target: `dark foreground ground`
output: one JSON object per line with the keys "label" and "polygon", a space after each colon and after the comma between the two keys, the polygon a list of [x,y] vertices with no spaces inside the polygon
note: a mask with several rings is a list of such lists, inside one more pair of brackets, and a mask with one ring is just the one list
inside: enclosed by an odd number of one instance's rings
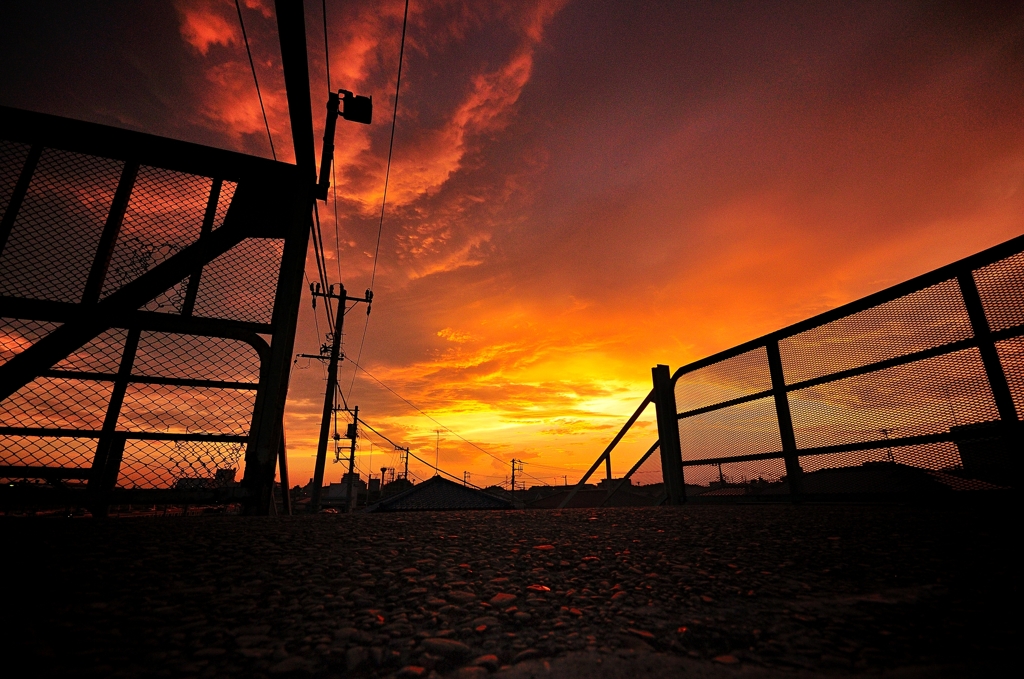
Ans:
{"label": "dark foreground ground", "polygon": [[732,506],[517,512],[435,513],[278,518],[10,519],[0,521],[4,552],[4,657],[38,676],[231,676],[416,677],[435,673],[463,677],[672,677],[878,675],[895,677],[980,676],[1015,664],[1020,627],[1016,563],[1010,560],[1020,532],[1004,507],[807,506]]}

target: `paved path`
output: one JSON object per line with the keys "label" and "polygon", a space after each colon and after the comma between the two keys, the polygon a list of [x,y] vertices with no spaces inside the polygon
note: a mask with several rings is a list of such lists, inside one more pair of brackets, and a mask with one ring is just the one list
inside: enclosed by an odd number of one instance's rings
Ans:
{"label": "paved path", "polygon": [[215,517],[107,520],[9,519],[0,521],[8,592],[4,612],[13,653],[44,673],[62,676],[299,676],[418,677],[434,673],[479,679],[488,676],[663,676],[810,676],[884,673],[896,677],[959,675],[963,668],[992,669],[1005,662],[1019,635],[1017,570],[1010,558],[1020,531],[1002,509],[853,506],[704,506],[679,509],[648,508],[559,511],[437,513],[271,518]]}

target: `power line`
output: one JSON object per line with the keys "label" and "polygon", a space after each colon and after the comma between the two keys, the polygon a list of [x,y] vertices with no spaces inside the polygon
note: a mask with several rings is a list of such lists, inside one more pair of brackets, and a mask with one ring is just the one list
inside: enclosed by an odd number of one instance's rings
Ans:
{"label": "power line", "polygon": [[[448,476],[455,480],[465,482],[465,480],[442,469],[438,465],[429,463],[410,451],[406,450],[408,455],[435,470],[435,472]],[[358,422],[371,431],[383,440],[387,442],[396,448],[403,448],[386,436],[382,434],[360,417]],[[480,490],[479,486],[469,483],[468,485]]]}
{"label": "power line", "polygon": [[381,237],[383,220],[385,211],[387,193],[395,132],[402,69],[404,54],[404,47],[407,24],[409,0],[406,0],[400,48],[396,86],[396,92],[394,105],[387,166],[382,201],[382,205],[375,251],[374,260],[371,276],[370,288],[372,291],[374,280]]}
{"label": "power line", "polygon": [[[392,158],[397,116],[402,68],[404,56],[404,46],[406,34],[409,4],[409,0],[406,0],[403,21],[396,85],[396,92],[394,104],[392,126],[390,136],[389,148],[382,202],[369,289],[373,290],[381,240],[383,221],[385,213],[386,201]],[[369,316],[364,320],[364,325],[357,355],[357,363],[361,358],[361,354],[365,340],[368,324]],[[357,373],[354,371],[349,391],[351,395]]]}
{"label": "power line", "polygon": [[456,481],[461,482],[478,490],[483,490],[474,484],[466,482],[463,478],[450,473],[442,469],[435,465],[433,465],[425,460],[410,452],[408,455],[435,470],[436,473],[445,475]]}
{"label": "power line", "polygon": [[530,464],[535,467],[560,471],[577,472],[582,470],[577,469],[557,467],[536,463],[529,460],[525,460],[526,463]]}
{"label": "power line", "polygon": [[277,160],[268,120],[259,84],[244,24],[239,2],[235,0],[235,4],[248,57],[250,64],[259,101],[273,157],[275,161]]}
{"label": "power line", "polygon": [[[315,308],[313,314],[316,332],[319,339],[321,336],[317,316]],[[323,365],[322,361],[318,361],[320,364],[324,372],[324,377],[326,380],[326,366]],[[308,273],[304,270],[304,275],[307,284],[311,285],[310,281],[308,277]],[[298,360],[296,357],[296,361]]]}
{"label": "power line", "polygon": [[414,404],[406,399],[381,381],[356,362],[349,360],[357,368],[365,373],[372,379],[422,415],[426,417],[436,424],[466,443],[479,450],[485,454],[503,464],[507,464],[507,462],[465,438],[453,430],[441,423]]}
{"label": "power line", "polygon": [[[328,280],[326,269],[326,261],[323,252],[323,244],[318,209],[314,201],[314,213],[315,219],[312,228],[315,258],[317,263],[318,274],[321,282],[327,292]],[[328,307],[328,317],[330,321],[332,315]]]}
{"label": "power line", "polygon": [[339,280],[341,280],[341,271],[340,262],[341,258],[340,245],[340,237],[337,192],[336,166],[332,161],[332,187],[335,223],[334,221],[336,241],[336,262]]}
{"label": "power line", "polygon": [[326,0],[322,0],[322,6],[323,28],[325,52],[326,78],[329,92],[332,91],[330,72],[329,45],[327,23],[327,17]]}
{"label": "power line", "polygon": [[[336,241],[336,264],[339,281],[342,277],[340,263],[341,256],[340,247],[340,238],[338,212],[337,193],[336,164],[333,163],[333,155],[332,158],[332,182],[331,186],[333,194],[335,224],[334,222]],[[327,86],[328,92],[333,92],[330,71],[330,59],[327,14],[326,0],[322,0],[322,10],[326,74]]]}

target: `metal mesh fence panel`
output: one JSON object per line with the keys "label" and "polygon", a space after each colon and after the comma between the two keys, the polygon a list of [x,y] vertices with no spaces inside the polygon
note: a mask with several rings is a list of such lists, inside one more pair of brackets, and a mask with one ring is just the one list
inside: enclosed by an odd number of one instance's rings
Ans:
{"label": "metal mesh fence panel", "polygon": [[115,374],[119,367],[127,334],[127,330],[116,328],[104,332],[55,365],[54,369],[58,370],[107,374]]}
{"label": "metal mesh fence panel", "polygon": [[772,459],[687,466],[684,469],[687,497],[722,498],[734,498],[752,496],[778,496],[788,494],[788,487],[785,483],[786,468],[782,459]]}
{"label": "metal mesh fence panel", "polygon": [[957,471],[961,466],[961,460],[955,444],[946,441],[930,444],[907,446],[897,446],[814,455],[801,456],[801,467],[806,474],[825,469],[844,468],[862,466],[868,463],[881,463],[898,464],[933,470]]}
{"label": "metal mesh fence panel", "polygon": [[187,387],[157,384],[132,384],[127,387],[118,425],[118,430],[134,432],[206,433],[213,434],[248,435],[256,391],[250,390]]}
{"label": "metal mesh fence panel", "polygon": [[0,260],[0,295],[78,303],[82,294],[121,173],[123,162],[114,160],[45,148]]}
{"label": "metal mesh fence panel", "polygon": [[30,145],[0,139],[0,221],[4,217],[8,205],[29,154]]}
{"label": "metal mesh fence panel", "polygon": [[223,225],[229,208],[237,188],[237,183],[230,181],[223,181],[221,187],[216,210],[212,227],[216,229]]}
{"label": "metal mesh fence panel", "polygon": [[205,211],[212,185],[210,178],[146,166],[142,166],[139,170],[111,259],[102,295],[109,294],[129,283],[199,238]]}
{"label": "metal mesh fence panel", "polygon": [[771,387],[771,382],[766,351],[762,346],[743,354],[685,374],[678,379],[675,388],[676,404],[678,412],[684,412],[765,391]]}
{"label": "metal mesh fence panel", "polygon": [[0,447],[4,452],[4,464],[15,466],[44,467],[66,469],[88,469],[92,463],[96,447],[96,440],[92,438],[44,437],[12,435],[8,436],[0,436]]}
{"label": "metal mesh fence panel", "polygon": [[974,277],[991,331],[997,331],[1024,324],[1024,253],[1019,253],[975,271]]}
{"label": "metal mesh fence panel", "polygon": [[932,358],[791,392],[789,398],[798,449],[948,432],[952,427],[998,419],[997,411],[977,349],[967,349]]}
{"label": "metal mesh fence panel", "polygon": [[687,495],[698,495],[711,490],[713,484],[719,483],[720,479],[719,472],[719,466],[716,464],[708,464],[704,465],[696,465],[684,467],[684,473],[687,490]]}
{"label": "metal mesh fence panel", "polygon": [[679,420],[680,446],[684,461],[781,451],[781,442],[773,397],[767,397]]}
{"label": "metal mesh fence panel", "polygon": [[156,488],[175,488],[181,490],[203,490],[228,486],[237,480],[239,468],[245,451],[245,445],[241,443],[129,440],[126,444],[117,486],[123,488],[151,489]]}
{"label": "metal mesh fence panel", "polygon": [[634,485],[648,485],[662,483],[663,477],[661,455],[660,450],[656,449],[648,458],[633,474],[631,478]]}
{"label": "metal mesh fence panel", "polygon": [[1019,418],[1024,418],[1024,338],[1017,337],[1002,341],[996,343],[997,352],[1011,392],[1016,410]]}
{"label": "metal mesh fence panel", "polygon": [[257,383],[259,378],[260,360],[258,353],[251,345],[241,341],[223,338],[160,332],[143,332],[140,337],[133,368],[133,375],[187,379],[197,379]]}
{"label": "metal mesh fence panel", "polygon": [[[0,400],[0,465],[7,477],[49,486],[41,502],[64,502],[65,496],[84,500],[84,477],[104,488],[90,488],[90,498],[104,498],[123,458],[120,486],[188,491],[235,486],[257,402],[273,413],[254,441],[263,451],[280,426],[282,404],[277,389],[257,399],[261,385],[274,385],[281,375],[266,372],[264,347],[236,339],[257,330],[269,346],[271,334],[295,332],[291,320],[275,324],[273,318],[285,239],[305,236],[305,222],[295,206],[302,184],[292,167],[230,152],[0,106],[0,220],[6,216],[0,243],[0,372],[20,389]],[[138,337],[129,375],[121,372],[126,349]],[[241,489],[217,494],[218,499],[246,497]],[[111,396],[125,392],[118,412],[111,410]],[[103,424],[115,424],[113,439],[102,438]],[[115,453],[97,456],[101,438]],[[57,330],[64,341],[38,343]],[[261,470],[254,487],[272,483]],[[226,219],[237,201],[245,201],[230,222]],[[271,215],[273,220],[253,219],[252,215]],[[301,285],[294,273],[287,285]],[[176,257],[187,247],[193,256]],[[128,285],[132,293],[114,295]],[[10,498],[28,497],[12,490]],[[125,440],[125,455],[116,454]]]}
{"label": "metal mesh fence panel", "polygon": [[0,318],[0,365],[5,363],[60,326],[60,324],[51,322],[12,318]]}
{"label": "metal mesh fence panel", "polygon": [[[673,376],[677,422],[660,422],[661,432],[677,423],[687,495],[857,494],[882,495],[897,493],[917,496],[1015,487],[1019,476],[1024,414],[1024,235],[1010,241],[836,309],[678,369]],[[679,501],[678,475],[674,468],[661,470],[672,502]],[[659,399],[664,386],[656,372],[653,395]],[[649,474],[662,466],[658,459],[637,472]]]}
{"label": "metal mesh fence panel", "polygon": [[982,489],[985,485],[962,477],[960,458],[955,444],[948,442],[807,456],[800,458],[804,472],[802,481],[804,492],[812,494],[896,494],[919,491],[966,490]]}
{"label": "metal mesh fence panel", "polygon": [[[695,476],[695,481],[698,477],[703,481],[702,485],[708,485],[712,487],[749,487],[753,491],[759,490],[770,484],[777,483],[787,475],[784,463],[781,459],[774,458],[763,460],[752,460],[736,462],[727,462],[716,465],[710,466],[713,475],[709,476],[705,473],[703,477]],[[703,468],[708,469],[708,465],[696,465],[693,469]],[[691,467],[687,467],[684,472],[688,477]],[[688,484],[693,482],[687,477]]]}
{"label": "metal mesh fence panel", "polygon": [[776,483],[787,474],[783,460],[775,458],[773,459],[745,461],[740,462],[726,463],[722,465],[723,477],[727,483],[740,484],[761,484]]}
{"label": "metal mesh fence panel", "polygon": [[781,340],[779,345],[786,381],[791,384],[923,350],[971,337],[971,325],[956,281],[945,281],[924,289]]}
{"label": "metal mesh fence panel", "polygon": [[102,424],[113,386],[109,383],[71,379],[39,377],[0,403],[0,426],[12,426],[32,428],[58,428],[74,430],[98,429]]}
{"label": "metal mesh fence panel", "polygon": [[144,310],[156,312],[177,314],[181,312],[183,308],[186,295],[186,287],[189,279],[184,279],[167,290],[159,294],[140,308]]}
{"label": "metal mesh fence panel", "polygon": [[271,322],[277,283],[277,275],[284,247],[283,240],[250,238],[243,241],[234,248],[216,259],[204,268],[201,278],[194,311],[195,315],[265,323]]}

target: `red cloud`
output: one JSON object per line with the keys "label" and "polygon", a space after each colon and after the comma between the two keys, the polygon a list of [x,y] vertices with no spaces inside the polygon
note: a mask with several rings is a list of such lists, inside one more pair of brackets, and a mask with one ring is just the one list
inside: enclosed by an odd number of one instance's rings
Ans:
{"label": "red cloud", "polygon": [[[205,56],[212,45],[230,46],[241,41],[241,35],[233,5],[229,2],[214,0],[179,0],[174,4],[180,16],[180,32],[185,41]],[[260,3],[247,1],[246,6],[251,7]]]}

